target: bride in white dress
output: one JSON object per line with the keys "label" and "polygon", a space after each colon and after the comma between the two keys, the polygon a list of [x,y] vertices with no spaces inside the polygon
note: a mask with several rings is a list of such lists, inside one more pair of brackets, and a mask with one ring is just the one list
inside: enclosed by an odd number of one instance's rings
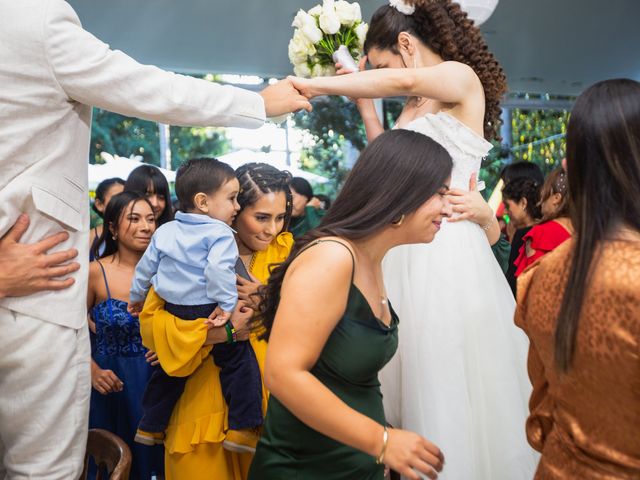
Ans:
{"label": "bride in white dress", "polygon": [[507,88],[504,74],[476,28],[456,4],[448,0],[392,1],[374,13],[364,47],[373,70],[327,78],[293,79],[294,86],[309,98],[320,95],[344,95],[355,98],[370,140],[384,131],[370,99],[388,96],[408,96],[407,102],[395,126],[421,132],[442,144],[452,156],[454,167],[451,182],[454,217],[445,224],[433,244],[400,246],[387,254],[384,271],[387,294],[399,315],[401,328],[399,352],[381,376],[387,418],[390,423],[426,436],[442,449],[447,463],[439,478],[450,480],[531,480],[539,457],[527,444],[524,425],[528,414],[527,402],[531,389],[526,370],[527,338],[513,323],[515,301],[489,246],[499,240],[499,227],[492,212],[475,189],[475,179],[482,159],[493,146],[484,138],[496,138],[499,127],[499,100]]}

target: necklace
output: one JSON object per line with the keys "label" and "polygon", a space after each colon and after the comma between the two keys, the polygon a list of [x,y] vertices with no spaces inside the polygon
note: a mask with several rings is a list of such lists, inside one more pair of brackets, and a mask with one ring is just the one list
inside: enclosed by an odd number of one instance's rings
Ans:
{"label": "necklace", "polygon": [[256,257],[256,252],[252,252],[251,256],[245,256],[241,255],[240,257],[242,262],[245,266],[248,272],[251,273],[253,269],[255,263]]}

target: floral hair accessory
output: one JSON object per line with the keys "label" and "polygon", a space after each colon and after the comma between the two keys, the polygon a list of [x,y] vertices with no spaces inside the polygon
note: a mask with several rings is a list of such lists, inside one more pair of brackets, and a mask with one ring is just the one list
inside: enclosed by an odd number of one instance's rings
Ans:
{"label": "floral hair accessory", "polygon": [[564,195],[566,194],[568,188],[567,187],[566,174],[563,170],[559,175],[554,185],[555,192]]}
{"label": "floral hair accessory", "polygon": [[415,11],[415,5],[410,4],[403,0],[389,0],[389,4],[394,8],[400,12],[406,15],[412,15]]}

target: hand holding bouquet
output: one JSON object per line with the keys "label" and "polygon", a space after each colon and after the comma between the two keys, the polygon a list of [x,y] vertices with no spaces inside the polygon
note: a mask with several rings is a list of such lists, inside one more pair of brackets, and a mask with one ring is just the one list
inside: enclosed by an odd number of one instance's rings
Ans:
{"label": "hand holding bouquet", "polygon": [[355,71],[359,70],[356,62],[361,56],[364,40],[369,26],[362,21],[360,6],[355,2],[351,3],[343,0],[323,0],[323,4],[315,6],[307,12],[300,10],[291,25],[295,28],[293,37],[288,47],[289,58],[294,67],[294,72],[296,76],[309,78],[319,76],[327,76],[335,74],[334,63],[340,63],[344,69]]}

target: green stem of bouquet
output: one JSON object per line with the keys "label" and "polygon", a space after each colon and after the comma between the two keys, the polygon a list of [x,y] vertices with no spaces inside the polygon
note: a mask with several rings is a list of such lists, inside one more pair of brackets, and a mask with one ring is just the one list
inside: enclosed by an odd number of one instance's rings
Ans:
{"label": "green stem of bouquet", "polygon": [[342,27],[336,34],[330,35],[325,34],[321,40],[316,45],[317,57],[319,65],[333,65],[334,63],[332,56],[339,46],[343,45],[347,47],[354,58],[356,58],[359,54],[357,40],[357,36],[354,30],[358,24],[356,24],[351,27]]}

